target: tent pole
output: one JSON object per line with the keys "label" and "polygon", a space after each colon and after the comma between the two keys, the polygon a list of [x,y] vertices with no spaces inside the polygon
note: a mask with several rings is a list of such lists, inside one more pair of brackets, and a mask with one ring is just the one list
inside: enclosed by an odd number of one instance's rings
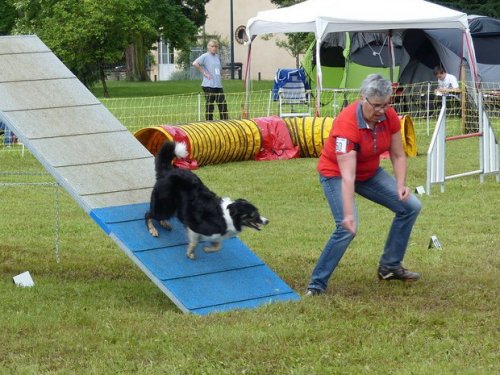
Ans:
{"label": "tent pole", "polygon": [[474,88],[477,92],[479,88],[479,80],[474,47],[471,35],[468,27],[464,32],[464,39],[467,51],[470,69],[471,71],[471,78],[474,85]]}
{"label": "tent pole", "polygon": [[321,67],[320,54],[321,40],[317,38],[316,39],[316,64],[317,76],[316,89],[315,112],[315,116],[319,117],[321,115],[320,110],[321,102],[322,80],[322,72]]}
{"label": "tent pole", "polygon": [[391,29],[389,29],[388,32],[388,37],[389,49],[388,49],[390,65],[390,79],[391,83],[394,83],[394,75],[395,63],[394,50],[393,41],[392,39],[393,33]]}
{"label": "tent pole", "polygon": [[465,62],[463,57],[462,55],[461,63],[460,74],[462,78],[460,81],[460,91],[461,113],[461,125],[462,133],[465,133],[466,127],[466,109],[467,111],[466,105],[467,97],[466,99],[465,77]]}
{"label": "tent pole", "polygon": [[245,72],[245,104],[242,115],[242,118],[247,119],[249,118],[250,106],[250,91],[251,71],[250,67],[251,63],[251,52],[252,42],[255,38],[255,35],[249,43],[248,41],[247,62]]}

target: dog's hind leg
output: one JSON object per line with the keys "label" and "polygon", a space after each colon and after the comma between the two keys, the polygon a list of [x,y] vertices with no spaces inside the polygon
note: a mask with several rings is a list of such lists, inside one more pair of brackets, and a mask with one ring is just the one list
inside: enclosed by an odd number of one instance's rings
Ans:
{"label": "dog's hind leg", "polygon": [[165,220],[160,220],[160,225],[167,230],[170,231],[172,230],[172,227],[168,220],[164,219]]}
{"label": "dog's hind leg", "polygon": [[204,252],[209,253],[216,252],[220,250],[222,246],[221,247],[221,242],[215,241],[211,243],[213,245],[211,246],[207,246],[203,248]]}

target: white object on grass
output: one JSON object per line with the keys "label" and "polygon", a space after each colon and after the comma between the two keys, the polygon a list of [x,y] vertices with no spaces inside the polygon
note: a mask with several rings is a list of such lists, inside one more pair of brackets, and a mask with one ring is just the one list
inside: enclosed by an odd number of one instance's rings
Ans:
{"label": "white object on grass", "polygon": [[29,272],[29,270],[18,275],[13,277],[13,279],[14,283],[18,286],[25,287],[32,287],[35,285],[33,280]]}

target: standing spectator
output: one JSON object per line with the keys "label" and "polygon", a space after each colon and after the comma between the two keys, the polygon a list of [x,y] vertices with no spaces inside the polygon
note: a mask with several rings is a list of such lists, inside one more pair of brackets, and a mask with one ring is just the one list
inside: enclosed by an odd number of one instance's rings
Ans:
{"label": "standing spectator", "polygon": [[205,95],[206,102],[205,109],[206,120],[210,121],[213,120],[214,102],[217,102],[220,118],[222,121],[228,119],[228,111],[225,96],[223,90],[221,74],[222,67],[218,53],[218,42],[215,40],[209,40],[207,47],[208,51],[197,58],[192,64],[202,75],[203,79],[201,85]]}
{"label": "standing spectator", "polygon": [[[349,105],[337,116],[318,162],[318,169],[321,183],[335,221],[336,228],[327,242],[312,273],[306,294],[313,296],[325,293],[329,279],[357,232],[358,220],[355,202],[355,193],[392,211],[395,215],[380,259],[377,273],[380,280],[417,281],[420,275],[403,267],[402,263],[413,226],[421,209],[421,203],[411,192],[406,183],[406,158],[402,143],[399,117],[391,105],[392,83],[377,74],[371,74],[363,81],[360,93],[360,99]],[[394,177],[387,173],[380,165],[380,154],[390,150],[390,158],[394,173]]]}

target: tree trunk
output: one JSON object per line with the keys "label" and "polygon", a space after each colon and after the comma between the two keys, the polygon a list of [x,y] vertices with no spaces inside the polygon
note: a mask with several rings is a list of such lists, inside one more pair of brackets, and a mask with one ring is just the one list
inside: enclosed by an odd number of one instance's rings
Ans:
{"label": "tree trunk", "polygon": [[110,98],[109,93],[106,81],[106,77],[103,68],[99,68],[100,72],[100,79],[102,84],[103,90],[103,96],[106,98]]}
{"label": "tree trunk", "polygon": [[133,44],[127,47],[125,54],[126,60],[127,75],[127,79],[134,81],[149,81],[150,79],[145,69],[145,55],[142,36],[138,36]]}

